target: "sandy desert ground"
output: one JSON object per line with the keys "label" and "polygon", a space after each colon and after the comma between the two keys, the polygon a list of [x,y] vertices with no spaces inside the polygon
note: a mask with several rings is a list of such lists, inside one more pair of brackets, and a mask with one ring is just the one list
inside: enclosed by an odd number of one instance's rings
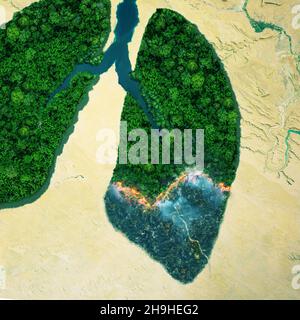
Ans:
{"label": "sandy desert ground", "polygon": [[[291,53],[287,38],[275,31],[267,30],[261,33],[255,33],[242,9],[243,1],[235,0],[138,0],[140,22],[130,46],[130,56],[134,64],[143,33],[148,20],[158,7],[166,7],[177,11],[193,22],[214,46],[222,59],[231,81],[239,103],[242,117],[241,161],[220,232],[209,265],[191,285],[182,285],[171,278],[160,265],[151,259],[139,248],[130,242],[121,234],[115,231],[108,221],[104,210],[103,197],[112,174],[113,165],[102,165],[96,162],[96,155],[100,142],[95,138],[102,128],[114,129],[118,134],[121,110],[125,93],[118,84],[114,68],[104,75],[89,96],[89,102],[80,115],[74,131],[57,162],[49,189],[38,201],[20,208],[0,211],[0,264],[6,273],[6,282],[0,293],[3,298],[148,299],[273,299],[300,299],[300,291],[292,288],[292,267],[300,263],[300,136],[291,134],[290,149],[286,157],[285,139],[289,129],[300,129],[299,89],[300,81],[296,63],[299,51],[300,31],[292,30],[291,23],[292,18],[291,9],[298,2],[291,0],[273,3],[255,0],[249,2],[249,14],[255,18],[281,25],[291,37],[295,52]],[[14,11],[31,1],[14,1],[15,7],[8,1],[0,0],[0,4],[6,7],[8,20]],[[116,23],[114,14],[118,1],[113,0],[113,27]]]}

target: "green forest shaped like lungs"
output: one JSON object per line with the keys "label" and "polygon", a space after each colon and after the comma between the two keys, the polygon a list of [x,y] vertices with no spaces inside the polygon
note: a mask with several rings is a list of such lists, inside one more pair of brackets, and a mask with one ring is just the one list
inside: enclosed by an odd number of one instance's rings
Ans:
{"label": "green forest shaped like lungs", "polygon": [[52,97],[51,96],[76,65],[84,62],[97,64],[103,58],[102,49],[107,41],[110,30],[110,12],[111,8],[109,0],[85,0],[81,1],[67,0],[42,0],[15,14],[12,20],[7,24],[5,29],[0,29],[0,190],[0,203],[5,204],[18,201],[34,195],[46,184],[51,174],[59,148],[70,132],[67,131],[74,124],[82,101],[86,98],[86,94],[96,80],[94,76],[88,73],[79,73],[72,80],[69,87]]}
{"label": "green forest shaped like lungs", "polygon": [[[141,85],[142,94],[158,127],[170,130],[176,128],[183,129],[205,129],[205,165],[204,174],[189,173],[161,201],[157,201],[157,197],[169,189],[173,182],[184,172],[189,171],[186,165],[125,164],[117,164],[112,180],[105,197],[106,208],[109,219],[116,229],[122,232],[132,241],[146,250],[151,257],[162,264],[172,277],[184,283],[191,282],[207,264],[220,228],[229,195],[230,186],[234,180],[239,159],[240,125],[240,115],[236,99],[223,65],[212,46],[193,24],[176,12],[165,9],[158,9],[149,22],[144,35],[138,56],[136,68],[132,75]],[[136,100],[129,93],[125,100],[121,121],[127,121],[128,132],[136,128],[144,128],[150,134],[150,122]],[[129,141],[128,150],[135,143]]]}

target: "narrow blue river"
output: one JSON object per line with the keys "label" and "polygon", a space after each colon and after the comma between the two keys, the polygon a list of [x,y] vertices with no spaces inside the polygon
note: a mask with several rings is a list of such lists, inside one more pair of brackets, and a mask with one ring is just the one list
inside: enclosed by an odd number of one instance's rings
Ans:
{"label": "narrow blue river", "polygon": [[[132,68],[129,56],[128,44],[131,42],[135,29],[139,22],[139,15],[136,0],[122,0],[117,8],[117,25],[114,31],[115,37],[114,41],[104,54],[102,61],[99,65],[84,64],[80,64],[74,67],[73,71],[69,74],[63,82],[49,97],[48,102],[57,94],[63,90],[68,88],[74,76],[81,72],[89,72],[95,76],[99,76],[109,70],[114,64],[119,80],[119,84],[123,87],[125,91],[131,94],[135,99],[143,110],[153,128],[158,129],[158,127],[141,93],[140,84],[132,79],[130,75]],[[55,166],[54,164],[49,173],[49,177],[43,187],[34,195],[25,199],[13,203],[5,204],[1,204],[0,209],[9,208],[16,208],[35,201],[48,189]],[[55,158],[62,153],[63,146],[67,141],[69,136],[73,131],[73,126],[68,129],[68,130],[64,136],[61,146],[57,149]]]}
{"label": "narrow blue river", "polygon": [[139,22],[138,13],[138,8],[135,0],[122,0],[124,1],[117,6],[117,25],[114,31],[115,37],[114,41],[104,54],[103,60],[99,65],[83,64],[77,65],[64,81],[61,86],[54,91],[50,97],[50,100],[58,93],[68,87],[73,77],[80,72],[87,72],[98,76],[106,72],[114,65],[119,79],[119,84],[123,87],[125,91],[129,93],[133,96],[145,113],[152,127],[157,129],[158,127],[141,93],[140,84],[131,78],[130,75],[132,68],[129,56],[128,44],[131,42],[135,29]]}

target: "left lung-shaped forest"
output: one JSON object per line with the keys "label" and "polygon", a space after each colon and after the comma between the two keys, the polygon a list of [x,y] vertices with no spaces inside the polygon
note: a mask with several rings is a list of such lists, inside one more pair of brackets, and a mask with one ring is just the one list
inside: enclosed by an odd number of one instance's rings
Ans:
{"label": "left lung-shaped forest", "polygon": [[76,65],[83,62],[94,63],[99,63],[103,55],[102,50],[108,38],[110,30],[110,14],[111,8],[109,0],[85,0],[81,1],[67,0],[42,0],[15,14],[13,18],[0,33],[0,189],[0,203],[9,203],[21,200],[37,193],[47,181],[55,161],[57,152],[68,129],[76,120],[79,106],[94,81],[94,76],[88,73],[80,73],[75,76],[68,87],[52,97],[52,95]]}

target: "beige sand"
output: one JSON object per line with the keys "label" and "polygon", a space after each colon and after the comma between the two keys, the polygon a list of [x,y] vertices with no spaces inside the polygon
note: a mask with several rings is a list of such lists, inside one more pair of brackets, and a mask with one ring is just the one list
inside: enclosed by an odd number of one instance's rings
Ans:
{"label": "beige sand", "polygon": [[[182,285],[171,278],[160,265],[152,260],[139,248],[131,243],[121,234],[115,231],[108,221],[103,207],[103,196],[112,174],[113,166],[96,164],[96,154],[99,144],[95,137],[101,128],[111,128],[118,132],[120,114],[125,93],[119,86],[113,69],[103,76],[98,84],[90,94],[90,102],[80,114],[75,130],[58,159],[55,172],[48,191],[35,203],[17,209],[3,210],[0,215],[0,263],[6,270],[6,290],[0,291],[0,295],[7,298],[80,298],[105,299],[128,298],[208,299],[285,298],[300,299],[300,292],[292,289],[292,267],[300,261],[290,261],[289,254],[300,254],[300,204],[299,197],[300,175],[300,136],[292,136],[288,164],[284,160],[285,145],[284,139],[289,128],[299,128],[299,107],[298,89],[295,85],[300,78],[295,69],[295,59],[289,53],[285,39],[279,39],[278,33],[267,30],[259,35],[254,32],[241,9],[242,1],[160,0],[138,0],[141,22],[136,31],[130,50],[132,61],[135,61],[143,32],[148,20],[157,7],[170,7],[198,25],[200,29],[213,44],[224,63],[235,90],[242,114],[242,138],[241,161],[226,212],[225,219],[208,267],[189,285]],[[268,7],[268,18],[276,22],[280,13],[277,6]],[[263,15],[264,9],[257,0],[257,7],[251,6],[251,11]],[[299,41],[299,35],[293,32],[293,42]],[[114,0],[113,7],[119,2]]]}

